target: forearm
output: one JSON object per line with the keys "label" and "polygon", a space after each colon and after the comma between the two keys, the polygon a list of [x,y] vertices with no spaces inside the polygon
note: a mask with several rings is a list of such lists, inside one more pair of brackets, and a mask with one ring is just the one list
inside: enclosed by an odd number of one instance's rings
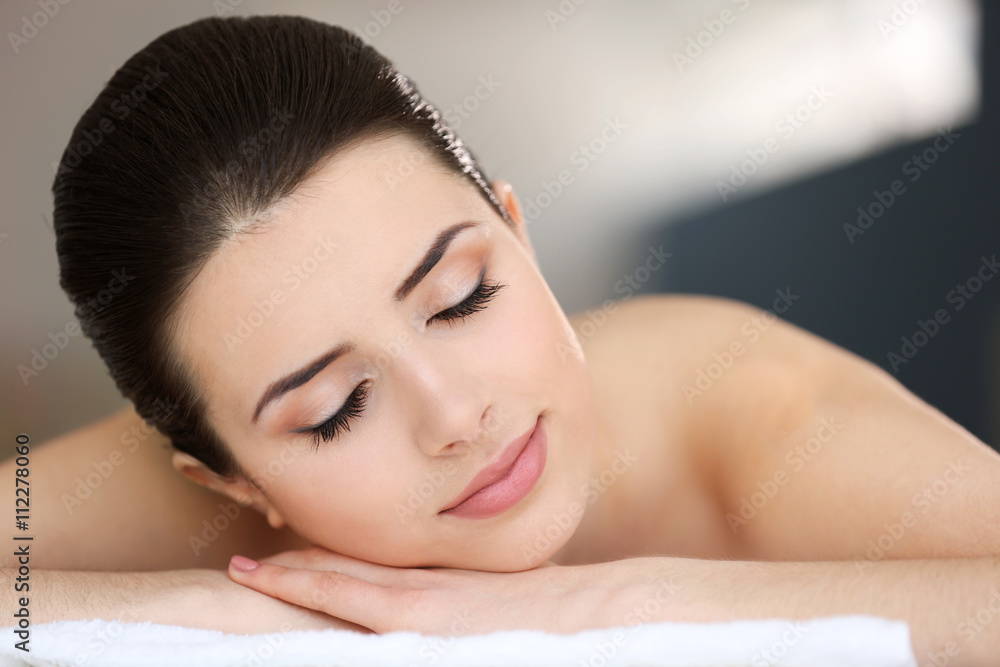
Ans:
{"label": "forearm", "polygon": [[32,570],[26,586],[15,589],[17,572],[3,568],[3,594],[7,601],[5,608],[19,608],[18,599],[28,599],[31,623],[36,624],[59,620],[100,619],[128,622],[150,621],[165,624],[205,627],[212,619],[202,617],[211,598],[211,591],[216,585],[210,570],[182,570],[162,572],[107,572]]}
{"label": "forearm", "polygon": [[657,620],[710,622],[754,618],[783,618],[798,619],[859,613],[907,621],[914,653],[919,662],[933,653],[953,667],[994,664],[1000,652],[1000,619],[993,618],[1000,613],[1000,558],[991,556],[976,558],[865,561],[863,571],[852,561],[820,562],[726,561],[688,561],[682,569],[677,567],[678,561],[688,559],[646,558],[635,560],[639,570],[645,570],[645,584],[625,587],[616,611],[626,625],[628,612],[651,598],[663,598],[663,581],[672,581],[670,603],[658,605]]}
{"label": "forearm", "polygon": [[[31,625],[60,620],[100,619],[125,623],[150,621],[159,624],[218,630],[233,633],[257,633],[309,629],[337,628],[363,630],[351,624],[274,599],[233,583],[223,571],[203,569],[150,572],[119,572],[31,570],[28,590],[15,590],[17,570],[1,569],[3,609],[15,611],[22,607],[20,598],[27,598]],[[8,616],[8,624],[18,622]]]}

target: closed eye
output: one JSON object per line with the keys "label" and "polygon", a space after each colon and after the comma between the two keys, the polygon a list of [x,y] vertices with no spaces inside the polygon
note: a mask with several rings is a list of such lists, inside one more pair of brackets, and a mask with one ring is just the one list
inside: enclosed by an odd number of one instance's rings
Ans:
{"label": "closed eye", "polygon": [[350,422],[362,414],[368,398],[370,384],[370,380],[359,384],[338,412],[317,426],[300,429],[295,432],[311,434],[316,449],[319,447],[320,441],[327,442],[338,437],[344,431],[350,431]]}
{"label": "closed eye", "polygon": [[480,275],[480,281],[476,289],[462,302],[437,314],[430,318],[429,323],[436,320],[452,322],[467,318],[485,309],[489,303],[506,284],[492,282],[485,278],[485,267]]}
{"label": "closed eye", "polygon": [[[342,433],[350,430],[350,423],[362,415],[369,395],[371,380],[367,380],[359,385],[336,414],[316,426],[300,429],[295,432],[311,435],[317,450],[321,442],[328,442],[339,437]],[[485,278],[485,269],[482,270],[478,287],[467,298],[457,305],[440,312],[430,318],[429,322],[438,320],[447,322],[453,326],[454,322],[464,320],[485,309],[501,289],[508,286],[504,283],[494,283]]]}

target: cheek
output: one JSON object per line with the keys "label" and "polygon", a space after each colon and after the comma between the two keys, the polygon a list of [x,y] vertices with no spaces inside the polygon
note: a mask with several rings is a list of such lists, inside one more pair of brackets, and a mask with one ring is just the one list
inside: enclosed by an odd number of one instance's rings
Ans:
{"label": "cheek", "polygon": [[504,378],[505,386],[500,390],[525,399],[529,407],[550,410],[551,462],[575,480],[589,471],[587,454],[595,437],[595,409],[590,374],[578,342],[561,308],[538,273],[526,271],[517,282],[519,289],[510,293],[498,318],[491,343],[498,351],[493,356],[497,377]]}
{"label": "cheek", "polygon": [[543,400],[560,402],[580,391],[582,382],[589,379],[584,361],[572,331],[559,305],[537,271],[523,269],[510,286],[503,308],[498,311],[495,325],[491,324],[491,347],[496,351],[490,355],[499,365],[497,369],[502,374],[511,374],[515,393],[525,393]]}
{"label": "cheek", "polygon": [[271,475],[265,490],[267,496],[288,524],[305,538],[334,550],[367,535],[384,531],[394,517],[393,507],[398,501],[395,490],[407,487],[401,463],[392,456],[393,466],[385,465],[386,457],[376,452],[361,451],[372,442],[386,441],[373,433],[371,438],[358,439],[342,446],[352,451],[337,452],[323,449],[341,446],[336,443],[321,443],[319,452],[306,447],[297,459],[284,467],[280,475]]}

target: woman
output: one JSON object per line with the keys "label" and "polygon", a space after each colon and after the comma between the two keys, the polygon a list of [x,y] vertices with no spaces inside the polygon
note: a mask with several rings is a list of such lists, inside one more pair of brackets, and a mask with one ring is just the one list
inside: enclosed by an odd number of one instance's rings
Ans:
{"label": "woman", "polygon": [[[61,282],[121,391],[137,408],[36,450],[31,475],[52,494],[37,499],[35,529],[59,546],[34,558],[44,619],[117,616],[242,632],[275,629],[291,616],[299,626],[448,633],[461,612],[465,633],[519,627],[561,631],[644,622],[868,613],[908,620],[918,656],[963,640],[959,624],[985,604],[1000,581],[997,453],[860,358],[753,307],[713,297],[652,296],[605,303],[600,312],[566,318],[540,274],[516,198],[506,182],[487,183],[472,156],[406,78],[357,37],[337,28],[296,17],[202,20],[159,37],[121,67],[75,129],[53,186]],[[1000,624],[959,645],[966,665],[1000,650]],[[99,488],[74,491],[74,480],[110,468]],[[86,609],[71,602],[79,590],[90,595]],[[113,574],[75,570],[157,570]]]}

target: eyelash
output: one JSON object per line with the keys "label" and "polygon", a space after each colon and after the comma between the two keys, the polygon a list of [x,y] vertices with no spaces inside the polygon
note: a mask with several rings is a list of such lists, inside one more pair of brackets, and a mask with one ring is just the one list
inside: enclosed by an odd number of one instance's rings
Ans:
{"label": "eyelash", "polygon": [[476,289],[462,302],[433,316],[429,321],[443,321],[452,322],[465,319],[485,309],[489,303],[502,288],[507,285],[500,283],[493,283],[481,276],[480,282]]}
{"label": "eyelash", "polygon": [[333,416],[317,426],[305,430],[312,436],[316,450],[322,442],[327,442],[339,436],[341,432],[350,430],[350,422],[363,413],[369,394],[369,382],[364,382],[357,387],[339,411]]}
{"label": "eyelash", "polygon": [[[310,434],[317,450],[322,442],[328,442],[338,437],[344,431],[349,431],[351,422],[363,413],[369,395],[370,381],[365,381],[357,387],[337,413],[319,425],[305,429],[301,432]],[[452,325],[456,321],[463,320],[485,309],[500,290],[505,287],[506,283],[494,283],[482,277],[477,287],[464,301],[433,316],[429,321],[445,321]]]}

